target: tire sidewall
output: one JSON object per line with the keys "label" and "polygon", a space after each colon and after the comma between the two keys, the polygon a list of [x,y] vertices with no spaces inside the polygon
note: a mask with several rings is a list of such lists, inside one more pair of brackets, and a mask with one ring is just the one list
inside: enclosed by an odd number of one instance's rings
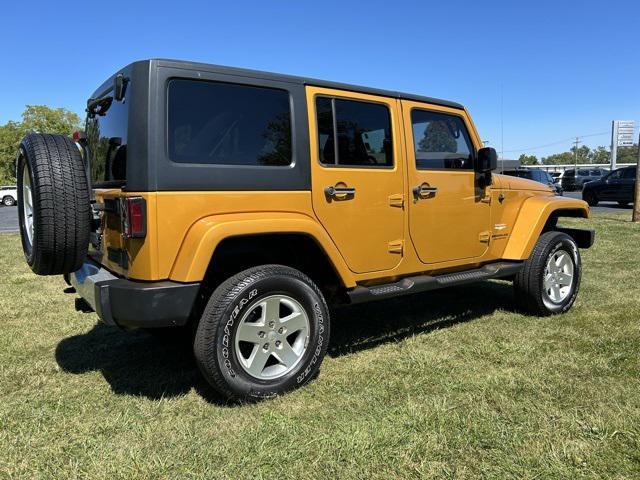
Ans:
{"label": "tire sidewall", "polygon": [[[24,213],[24,206],[19,201],[18,215],[22,246],[25,258],[29,266],[33,266],[35,259],[35,249],[33,245],[36,241],[39,228],[37,224],[37,215],[33,216],[34,228],[32,239],[33,244],[29,242],[26,231]],[[24,186],[24,167],[27,166],[27,172],[30,177],[30,184],[35,186],[32,170],[32,165],[29,164],[28,158],[24,145],[20,145],[17,167],[17,189],[19,197],[23,197],[22,193]],[[37,195],[32,188],[32,211],[35,212],[39,207]]]}
{"label": "tire sidewall", "polygon": [[[326,352],[329,336],[328,310],[324,301],[310,285],[298,278],[281,274],[263,277],[245,284],[233,297],[214,321],[221,322],[215,336],[216,366],[228,387],[235,396],[246,398],[268,398],[295,388],[303,384],[315,375]],[[235,336],[244,314],[266,297],[279,294],[287,295],[298,301],[307,314],[310,330],[308,342],[304,356],[294,369],[281,377],[268,381],[254,378],[245,371],[240,363],[235,350]]]}
{"label": "tire sidewall", "polygon": [[[541,257],[543,263],[540,267],[540,274],[537,283],[537,288],[539,297],[539,301],[551,314],[563,313],[569,310],[575,301],[578,294],[581,280],[581,259],[578,247],[574,240],[570,237],[566,235],[562,235],[555,241],[549,244]],[[544,279],[546,266],[551,257],[560,250],[564,251],[569,254],[573,262],[574,268],[574,279],[571,292],[562,302],[556,304],[546,297],[544,286]]]}

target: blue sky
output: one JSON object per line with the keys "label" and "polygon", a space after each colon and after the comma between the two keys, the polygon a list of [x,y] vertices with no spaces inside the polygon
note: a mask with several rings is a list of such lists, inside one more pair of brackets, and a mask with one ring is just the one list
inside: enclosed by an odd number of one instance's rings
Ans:
{"label": "blue sky", "polygon": [[[503,97],[505,158],[515,157],[525,152],[540,156],[568,149],[574,136],[609,132],[612,119],[640,119],[640,59],[637,30],[640,7],[639,0],[619,0],[615,2],[571,1],[490,2],[476,1],[415,1],[371,2],[282,0],[242,1],[69,2],[59,1],[5,2],[1,34],[3,68],[0,77],[0,123],[18,119],[26,103],[60,106],[82,113],[87,96],[116,69],[134,60],[155,57],[185,59],[301,75],[410,92],[459,101],[468,107],[483,139],[500,151],[501,145],[501,91]],[[582,139],[589,146],[610,144],[609,133]],[[563,141],[545,148],[528,148]]]}

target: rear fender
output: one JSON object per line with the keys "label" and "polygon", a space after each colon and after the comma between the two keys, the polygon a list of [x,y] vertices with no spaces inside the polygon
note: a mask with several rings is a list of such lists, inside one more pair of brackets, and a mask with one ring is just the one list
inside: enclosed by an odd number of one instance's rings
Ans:
{"label": "rear fender", "polygon": [[306,235],[314,239],[327,256],[345,287],[349,288],[355,286],[355,280],[344,260],[324,229],[315,221],[309,217],[301,214],[277,212],[262,212],[258,213],[230,214],[209,216],[199,220],[191,226],[181,246],[171,271],[170,278],[175,281],[184,282],[195,282],[203,279],[211,259],[218,245],[226,238],[264,234],[290,233]]}

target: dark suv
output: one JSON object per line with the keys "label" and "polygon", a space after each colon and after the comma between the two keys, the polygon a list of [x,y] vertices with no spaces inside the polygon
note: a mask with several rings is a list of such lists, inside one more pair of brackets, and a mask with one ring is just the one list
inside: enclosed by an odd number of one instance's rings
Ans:
{"label": "dark suv", "polygon": [[634,194],[637,171],[635,166],[617,169],[611,172],[600,180],[587,183],[583,188],[582,197],[589,205],[593,206],[597,205],[600,201],[617,201],[621,206],[625,206],[634,201]]}
{"label": "dark suv", "polygon": [[562,186],[555,182],[552,176],[546,171],[535,169],[520,168],[515,170],[507,170],[503,172],[503,174],[516,177],[529,179],[549,186],[554,188],[556,195],[563,195],[563,190]]}
{"label": "dark suv", "polygon": [[575,169],[567,169],[564,173],[561,180],[562,188],[567,191],[581,190],[585,183],[592,181],[599,180],[608,173],[606,170],[599,168],[577,168],[577,175]]}

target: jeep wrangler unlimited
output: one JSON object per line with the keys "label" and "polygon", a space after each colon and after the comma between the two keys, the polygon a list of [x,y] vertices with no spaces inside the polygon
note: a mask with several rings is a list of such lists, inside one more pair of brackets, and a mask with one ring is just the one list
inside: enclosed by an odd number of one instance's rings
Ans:
{"label": "jeep wrangler unlimited", "polygon": [[20,227],[25,257],[35,274],[63,276],[105,324],[128,328],[193,328],[195,359],[204,376],[224,397],[249,400],[273,396],[304,384],[316,374],[328,347],[330,324],[328,302],[364,302],[495,278],[513,279],[516,304],[535,316],[566,312],[576,300],[582,274],[579,249],[593,245],[593,231],[558,227],[558,217],[589,217],[588,205],[583,201],[555,196],[549,186],[519,178],[495,175],[496,151],[484,146],[465,107],[452,102],[389,91],[248,70],[169,60],[133,62],[106,81],[88,100],[85,131],[70,137],[44,134],[27,135],[20,144],[17,167]]}

